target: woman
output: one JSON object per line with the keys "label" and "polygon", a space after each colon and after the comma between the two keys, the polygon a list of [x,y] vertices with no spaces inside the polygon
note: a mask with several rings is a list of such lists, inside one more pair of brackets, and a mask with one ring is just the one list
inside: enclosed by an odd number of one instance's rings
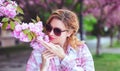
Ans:
{"label": "woman", "polygon": [[46,32],[49,37],[50,42],[48,43],[42,40],[38,40],[43,46],[43,47],[47,49],[41,52],[37,51],[38,50],[33,50],[32,54],[27,64],[27,71],[94,71],[94,63],[91,54],[88,49],[88,48],[85,43],[84,44],[81,40],[80,42],[76,36],[76,34],[79,28],[79,24],[78,19],[75,13],[71,11],[64,9],[59,9],[55,11],[54,11],[49,18],[47,22],[46,28]]}

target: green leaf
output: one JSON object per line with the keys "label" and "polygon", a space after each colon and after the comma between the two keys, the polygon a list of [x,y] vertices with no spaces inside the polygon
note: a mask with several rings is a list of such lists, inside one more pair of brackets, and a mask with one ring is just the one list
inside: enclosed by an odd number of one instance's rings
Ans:
{"label": "green leaf", "polygon": [[21,20],[18,18],[16,17],[13,19],[19,23],[21,23]]}
{"label": "green leaf", "polygon": [[6,23],[3,23],[2,28],[4,31],[8,25],[8,22],[4,22]]}
{"label": "green leaf", "polygon": [[31,35],[33,39],[37,36],[32,32],[30,32]]}
{"label": "green leaf", "polygon": [[12,21],[10,21],[10,26],[13,31],[15,27],[15,23]]}
{"label": "green leaf", "polygon": [[36,17],[37,21],[40,21],[40,17],[38,16]]}
{"label": "green leaf", "polygon": [[17,12],[21,14],[24,14],[23,10],[18,6],[17,7]]}
{"label": "green leaf", "polygon": [[36,23],[37,21],[33,19],[31,19],[33,23]]}
{"label": "green leaf", "polygon": [[31,37],[30,31],[27,35],[29,40],[31,41],[32,39],[32,35]]}
{"label": "green leaf", "polygon": [[9,20],[9,18],[4,18],[3,17],[2,22],[8,22]]}
{"label": "green leaf", "polygon": [[23,29],[23,33],[27,35],[28,33],[29,35],[30,31],[29,29],[25,29],[24,31]]}

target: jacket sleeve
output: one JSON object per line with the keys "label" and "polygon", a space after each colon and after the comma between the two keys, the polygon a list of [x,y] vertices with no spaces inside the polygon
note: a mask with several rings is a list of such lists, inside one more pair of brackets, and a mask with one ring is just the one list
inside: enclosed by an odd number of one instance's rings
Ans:
{"label": "jacket sleeve", "polygon": [[76,58],[74,59],[73,59],[75,55],[69,55],[64,58],[61,62],[61,66],[63,70],[64,71],[95,71],[94,68],[94,64],[92,56],[87,46],[85,45],[81,47],[80,46],[80,51],[78,53]]}
{"label": "jacket sleeve", "polygon": [[28,60],[26,67],[26,71],[40,71],[41,60],[41,56],[39,52],[40,51],[37,51],[33,50],[29,59]]}

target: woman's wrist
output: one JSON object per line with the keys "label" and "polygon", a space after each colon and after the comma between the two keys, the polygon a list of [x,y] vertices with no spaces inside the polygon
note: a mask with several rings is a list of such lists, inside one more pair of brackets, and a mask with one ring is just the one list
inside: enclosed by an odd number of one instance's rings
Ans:
{"label": "woman's wrist", "polygon": [[42,65],[40,68],[40,71],[47,71],[47,69],[48,67],[43,64]]}
{"label": "woman's wrist", "polygon": [[47,71],[47,68],[43,67],[39,69],[41,70],[39,71]]}
{"label": "woman's wrist", "polygon": [[63,60],[65,58],[66,54],[65,54],[61,56],[60,60]]}
{"label": "woman's wrist", "polygon": [[48,70],[42,69],[39,71],[46,71]]}

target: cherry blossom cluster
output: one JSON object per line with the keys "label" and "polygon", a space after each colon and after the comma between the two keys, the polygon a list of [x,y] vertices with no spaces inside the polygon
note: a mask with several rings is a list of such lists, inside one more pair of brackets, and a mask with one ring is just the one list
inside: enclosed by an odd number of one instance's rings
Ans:
{"label": "cherry blossom cluster", "polygon": [[6,16],[10,18],[14,18],[17,14],[16,10],[17,8],[17,3],[14,1],[10,1],[0,0],[0,16]]}
{"label": "cherry blossom cluster", "polygon": [[38,40],[42,40],[41,39],[46,41],[47,43],[49,40],[49,39],[47,35],[43,32],[43,26],[41,21],[40,21],[36,23],[26,23],[18,24],[16,25],[14,30],[13,31],[13,36],[23,42],[30,42],[30,45],[35,49],[39,49],[41,46],[39,42],[38,41]]}
{"label": "cherry blossom cluster", "polygon": [[37,22],[35,21],[33,21],[37,23],[30,22],[31,23],[25,23],[23,22],[22,24],[18,17],[16,20],[17,14],[21,13],[19,14],[23,14],[23,12],[21,8],[19,8],[19,7],[15,1],[7,0],[0,0],[0,20],[1,18],[0,24],[0,28],[5,29],[3,30],[10,29],[11,29],[13,34],[13,38],[14,37],[18,39],[23,42],[29,42],[32,48],[39,50],[42,50],[42,46],[39,42],[39,40],[43,40],[47,42],[49,42],[49,38],[48,37],[43,31],[43,27],[42,20],[41,22],[39,17],[35,18],[37,19]]}

